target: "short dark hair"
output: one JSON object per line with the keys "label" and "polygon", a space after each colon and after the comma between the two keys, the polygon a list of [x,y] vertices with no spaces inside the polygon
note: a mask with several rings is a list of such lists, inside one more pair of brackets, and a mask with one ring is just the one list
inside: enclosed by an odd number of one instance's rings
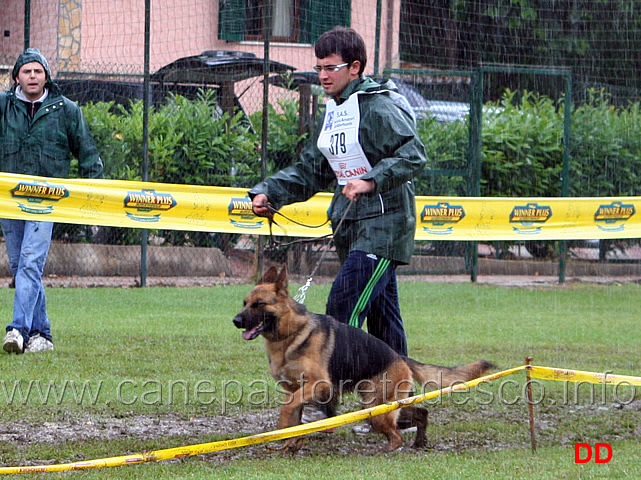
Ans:
{"label": "short dark hair", "polygon": [[344,62],[348,62],[350,65],[357,59],[360,63],[359,75],[363,73],[367,62],[367,57],[365,44],[363,39],[354,29],[338,26],[326,32],[321,35],[315,44],[315,54],[317,58],[322,59],[334,54],[340,55]]}

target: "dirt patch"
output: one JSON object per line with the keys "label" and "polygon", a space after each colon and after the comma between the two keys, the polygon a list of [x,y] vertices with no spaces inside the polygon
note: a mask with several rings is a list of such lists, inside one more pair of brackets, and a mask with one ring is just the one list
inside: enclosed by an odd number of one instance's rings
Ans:
{"label": "dirt patch", "polygon": [[215,433],[235,435],[239,432],[261,432],[273,428],[271,413],[266,411],[233,416],[199,416],[186,419],[174,414],[150,415],[141,415],[120,417],[96,415],[78,415],[68,418],[40,423],[21,421],[0,424],[0,442],[10,442],[15,444],[60,443],[93,439],[106,440],[136,437],[149,439],[162,438],[169,438],[182,435],[200,437]]}

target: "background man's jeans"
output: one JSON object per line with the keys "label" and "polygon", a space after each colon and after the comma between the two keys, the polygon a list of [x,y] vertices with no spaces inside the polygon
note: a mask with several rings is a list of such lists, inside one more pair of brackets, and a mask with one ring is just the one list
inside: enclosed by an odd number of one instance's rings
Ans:
{"label": "background man's jeans", "polygon": [[46,300],[42,277],[45,264],[51,241],[53,222],[23,220],[1,219],[0,222],[6,243],[11,271],[15,279],[15,289],[13,319],[12,323],[7,326],[7,331],[14,328],[21,332],[26,344],[30,337],[38,333],[43,337],[51,341],[50,322],[46,312]]}

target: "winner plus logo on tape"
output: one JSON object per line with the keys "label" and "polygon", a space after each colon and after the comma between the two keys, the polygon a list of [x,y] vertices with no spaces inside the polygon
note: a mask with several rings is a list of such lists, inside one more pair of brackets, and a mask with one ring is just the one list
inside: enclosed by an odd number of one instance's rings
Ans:
{"label": "winner plus logo on tape", "polygon": [[424,231],[434,234],[448,235],[453,231],[451,225],[460,222],[465,216],[465,211],[463,207],[458,205],[450,205],[448,201],[436,204],[424,206],[421,213],[421,223],[429,225],[424,227]]}
{"label": "winner plus logo on tape", "polygon": [[255,229],[259,228],[263,225],[263,221],[255,221],[256,217],[253,211],[252,202],[249,197],[237,198],[232,197],[228,207],[228,216],[229,214],[231,224],[236,227],[246,229]]}
{"label": "winner plus logo on tape", "polygon": [[153,213],[156,211],[167,211],[176,206],[176,201],[172,195],[168,193],[158,193],[153,190],[143,190],[135,192],[128,192],[123,203],[125,208],[130,210],[125,214],[131,219],[138,222],[158,222],[160,219],[160,213]]}
{"label": "winner plus logo on tape", "polygon": [[624,204],[621,202],[615,201],[610,204],[604,205],[600,205],[594,216],[594,219],[599,229],[610,232],[618,232],[623,231],[625,227],[624,222],[628,221],[635,213],[635,207],[631,204]]}
{"label": "winner plus logo on tape", "polygon": [[515,206],[511,212],[509,220],[511,224],[521,224],[517,227],[513,227],[514,231],[524,234],[533,235],[540,233],[541,229],[538,225],[545,223],[552,217],[552,209],[548,206],[541,206],[536,203],[529,203],[522,206]]}
{"label": "winner plus logo on tape", "polygon": [[53,184],[43,181],[34,181],[32,182],[21,182],[10,190],[12,197],[18,199],[24,199],[27,203],[19,203],[18,205],[21,210],[26,213],[39,215],[46,214],[50,214],[53,210],[53,206],[45,204],[48,202],[56,202],[68,196],[69,192],[66,186],[62,185]]}

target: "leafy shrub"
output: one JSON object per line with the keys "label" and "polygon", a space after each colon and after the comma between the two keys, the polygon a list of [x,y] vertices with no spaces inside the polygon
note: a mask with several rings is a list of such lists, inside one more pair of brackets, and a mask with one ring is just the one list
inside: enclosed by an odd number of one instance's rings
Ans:
{"label": "leafy shrub", "polygon": [[[251,186],[259,180],[260,174],[258,148],[258,136],[243,124],[242,111],[230,118],[227,114],[218,115],[213,92],[200,92],[197,99],[192,101],[178,95],[168,97],[166,104],[156,109],[149,109],[148,180],[154,182],[224,186]],[[138,99],[126,107],[108,102],[93,103],[83,106],[83,111],[105,166],[105,178],[128,180],[142,180],[143,103]],[[222,236],[196,232],[190,234],[172,231],[158,233],[171,244],[220,245]],[[136,233],[124,234],[130,229],[114,229],[117,242],[136,243],[127,236],[139,237]]]}
{"label": "leafy shrub", "polygon": [[[268,108],[268,118],[267,153],[268,171],[273,173],[289,165],[295,161],[300,147],[308,138],[308,133],[299,134],[299,101],[295,99],[278,99],[278,110],[269,103]],[[258,111],[251,115],[252,123],[258,132],[259,139],[262,133],[262,123],[263,111]]]}
{"label": "leafy shrub", "polygon": [[[481,193],[485,196],[561,196],[561,177],[563,161],[563,100],[557,104],[549,98],[528,92],[519,93],[507,90],[496,113],[484,117],[482,129],[482,178]],[[641,188],[639,161],[641,154],[641,108],[637,101],[626,108],[617,108],[610,104],[609,99],[602,91],[591,91],[587,103],[574,107],[571,118],[570,196],[601,196],[638,195]],[[419,124],[418,133],[425,145],[429,168],[452,169],[463,169],[467,166],[468,122],[440,123],[428,118]],[[465,195],[464,180],[458,178],[438,177],[433,186],[426,183],[424,176],[416,180],[420,195]]]}
{"label": "leafy shrub", "polygon": [[438,122],[433,116],[418,121],[417,131],[425,147],[427,161],[426,172],[415,177],[416,195],[435,196],[449,196],[454,195],[465,196],[467,183],[465,178],[461,176],[432,176],[427,174],[427,170],[436,169],[463,169],[467,168],[468,136],[468,122],[464,121],[446,123]]}
{"label": "leafy shrub", "polygon": [[589,91],[588,101],[573,112],[572,121],[572,156],[570,164],[571,196],[597,196],[638,195],[641,188],[640,182],[639,159],[641,155],[641,115],[639,102],[631,103],[627,109],[617,108],[610,104],[608,97],[604,91]]}
{"label": "leafy shrub", "polygon": [[515,92],[507,90],[500,104],[501,109],[482,125],[482,169],[481,192],[483,196],[557,196],[561,194],[561,188],[563,121],[562,114],[551,99],[533,94],[527,91],[523,92],[517,105]]}
{"label": "leafy shrub", "polygon": [[235,186],[251,186],[259,180],[260,162],[257,146],[259,137],[242,124],[243,113],[239,112],[230,119],[228,114],[217,115],[212,92],[201,92],[197,100],[191,101],[181,96],[170,96],[166,105],[159,109],[150,122],[150,136],[149,151],[151,180],[161,182],[200,185]]}

